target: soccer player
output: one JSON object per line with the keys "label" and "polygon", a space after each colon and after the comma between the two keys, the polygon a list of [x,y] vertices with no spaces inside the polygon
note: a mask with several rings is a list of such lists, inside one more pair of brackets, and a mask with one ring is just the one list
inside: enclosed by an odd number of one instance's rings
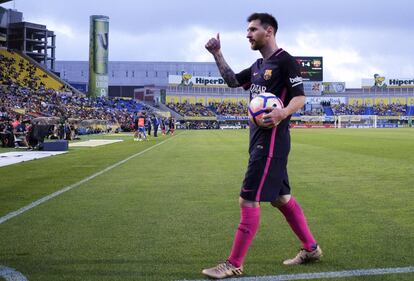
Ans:
{"label": "soccer player", "polygon": [[146,138],[145,127],[145,123],[146,119],[144,114],[140,113],[139,114],[137,120],[137,129],[138,127],[137,136],[137,141],[142,141],[148,139]]}
{"label": "soccer player", "polygon": [[174,135],[175,125],[175,119],[172,117],[170,117],[169,122],[169,128],[168,132],[169,131],[172,137]]}
{"label": "soccer player", "polygon": [[161,129],[162,135],[166,135],[166,123],[165,125],[166,121],[165,118],[161,118]]}
{"label": "soccer player", "polygon": [[204,269],[202,273],[212,278],[220,279],[242,274],[244,258],[255,235],[259,226],[261,202],[268,202],[283,214],[293,231],[302,243],[302,248],[295,257],[284,261],[284,265],[296,265],[311,261],[319,260],[323,254],[308,226],[304,213],[295,198],[291,195],[287,169],[287,162],[290,149],[290,141],[289,124],[291,115],[303,107],[305,100],[303,84],[298,65],[293,57],[277,45],[276,38],[278,23],[272,15],[265,13],[254,13],[248,17],[247,37],[252,50],[258,50],[262,56],[248,68],[236,74],[232,70],[225,60],[222,54],[219,34],[207,42],[205,47],[213,56],[221,74],[229,87],[242,87],[250,90],[250,99],[263,92],[273,93],[283,101],[284,109],[269,108],[269,113],[264,116],[264,122],[274,125],[272,129],[263,129],[250,123],[249,161],[239,198],[240,212],[240,223],[237,229],[230,254],[226,261],[212,268]]}

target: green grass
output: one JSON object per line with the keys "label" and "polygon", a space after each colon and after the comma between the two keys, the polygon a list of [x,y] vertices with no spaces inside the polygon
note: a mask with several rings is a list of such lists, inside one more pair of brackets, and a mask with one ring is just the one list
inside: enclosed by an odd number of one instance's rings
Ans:
{"label": "green grass", "polygon": [[[165,143],[141,155],[74,189],[0,225],[0,264],[17,269],[31,280],[173,280],[202,278],[200,270],[227,257],[239,219],[238,194],[247,163],[247,130],[229,131],[185,131],[172,138],[163,137],[143,143],[132,142],[132,137],[126,137],[124,142],[93,148],[73,148],[66,154],[0,168],[0,217],[42,197],[80,180],[166,139]],[[289,160],[290,181],[294,194],[304,209],[311,227],[325,253],[324,260],[318,264],[287,268],[280,265],[283,259],[295,255],[300,245],[279,212],[267,204],[262,204],[261,226],[246,259],[245,266],[246,275],[272,275],[357,269],[414,266],[414,206],[412,202],[414,195],[414,129],[372,129],[320,130],[292,130],[292,149]],[[341,281],[374,280],[414,280],[414,273],[366,277],[340,278]]]}

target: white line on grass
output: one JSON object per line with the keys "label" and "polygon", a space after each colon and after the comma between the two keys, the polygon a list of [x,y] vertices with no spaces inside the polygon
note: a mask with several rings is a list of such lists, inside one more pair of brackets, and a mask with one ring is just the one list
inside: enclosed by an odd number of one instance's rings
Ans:
{"label": "white line on grass", "polygon": [[84,183],[89,181],[113,169],[135,157],[139,156],[156,147],[161,145],[166,142],[173,138],[169,138],[142,151],[126,158],[86,178],[74,184],[64,187],[64,188],[46,196],[27,205],[2,217],[0,217],[0,224],[1,224],[12,218],[17,216],[45,202],[66,192],[83,184]]}
{"label": "white line on grass", "polygon": [[[375,275],[395,274],[402,273],[414,273],[414,266],[407,266],[409,267],[389,268],[360,269],[355,270],[343,271],[330,272],[308,273],[301,274],[281,275],[268,276],[254,277],[247,277],[231,278],[225,280],[227,281],[276,281],[299,280],[304,280],[324,278],[330,278],[353,277]],[[200,279],[198,280],[181,280],[184,281],[205,281],[205,279]]]}
{"label": "white line on grass", "polygon": [[28,279],[23,275],[19,272],[15,270],[15,269],[0,265],[0,277],[2,277],[7,281],[28,281]]}

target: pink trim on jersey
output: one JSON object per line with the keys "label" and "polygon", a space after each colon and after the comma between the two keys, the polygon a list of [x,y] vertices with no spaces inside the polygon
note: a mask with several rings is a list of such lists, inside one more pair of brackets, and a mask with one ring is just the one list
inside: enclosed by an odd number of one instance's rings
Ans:
{"label": "pink trim on jersey", "polygon": [[284,51],[281,47],[280,49],[279,49],[276,51],[275,56],[277,56]]}
{"label": "pink trim on jersey", "polygon": [[[276,136],[277,134],[277,126],[272,129],[272,133],[271,140],[269,147],[269,152],[266,163],[265,167],[260,183],[256,196],[255,201],[260,202],[261,192],[264,185],[265,180],[267,176],[270,165],[271,160],[273,157]],[[282,92],[281,99],[283,104],[285,99],[287,90],[285,87]]]}
{"label": "pink trim on jersey", "polygon": [[287,90],[287,88],[284,88],[282,92],[282,94],[280,98],[282,101],[283,103],[284,101],[286,96]]}

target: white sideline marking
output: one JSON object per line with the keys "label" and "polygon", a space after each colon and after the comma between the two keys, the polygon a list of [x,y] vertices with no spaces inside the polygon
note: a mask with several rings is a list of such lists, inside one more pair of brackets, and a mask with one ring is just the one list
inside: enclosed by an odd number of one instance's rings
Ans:
{"label": "white sideline marking", "polygon": [[80,142],[71,143],[70,142],[69,147],[93,147],[100,146],[108,144],[110,144],[118,142],[122,142],[124,140],[118,139],[113,140],[95,139],[91,139],[93,140],[89,140]]}
{"label": "white sideline marking", "polygon": [[19,272],[15,270],[15,269],[0,265],[0,277],[2,277],[7,281],[28,281],[28,279],[23,275]]}
{"label": "white sideline marking", "polygon": [[16,152],[18,151],[13,151],[11,152],[1,153],[0,156],[0,167],[6,166],[22,162],[39,159],[51,156],[67,153],[67,151],[24,151]]}
{"label": "white sideline marking", "polygon": [[[374,275],[396,274],[401,273],[414,273],[414,266],[407,266],[409,267],[389,268],[361,269],[345,271],[328,272],[310,273],[299,274],[283,275],[266,276],[256,277],[245,277],[231,278],[225,280],[227,281],[276,281],[299,280],[304,280],[324,278],[331,278],[352,277]],[[183,281],[205,281],[205,279],[200,279],[198,280],[180,280]]]}
{"label": "white sideline marking", "polygon": [[89,181],[113,169],[135,157],[139,156],[156,147],[172,139],[173,138],[169,138],[165,140],[146,149],[114,164],[88,177],[74,184],[64,187],[64,188],[46,196],[27,205],[2,217],[0,217],[0,224],[1,224],[12,218],[17,216],[37,206],[74,188],[79,186],[84,183]]}

